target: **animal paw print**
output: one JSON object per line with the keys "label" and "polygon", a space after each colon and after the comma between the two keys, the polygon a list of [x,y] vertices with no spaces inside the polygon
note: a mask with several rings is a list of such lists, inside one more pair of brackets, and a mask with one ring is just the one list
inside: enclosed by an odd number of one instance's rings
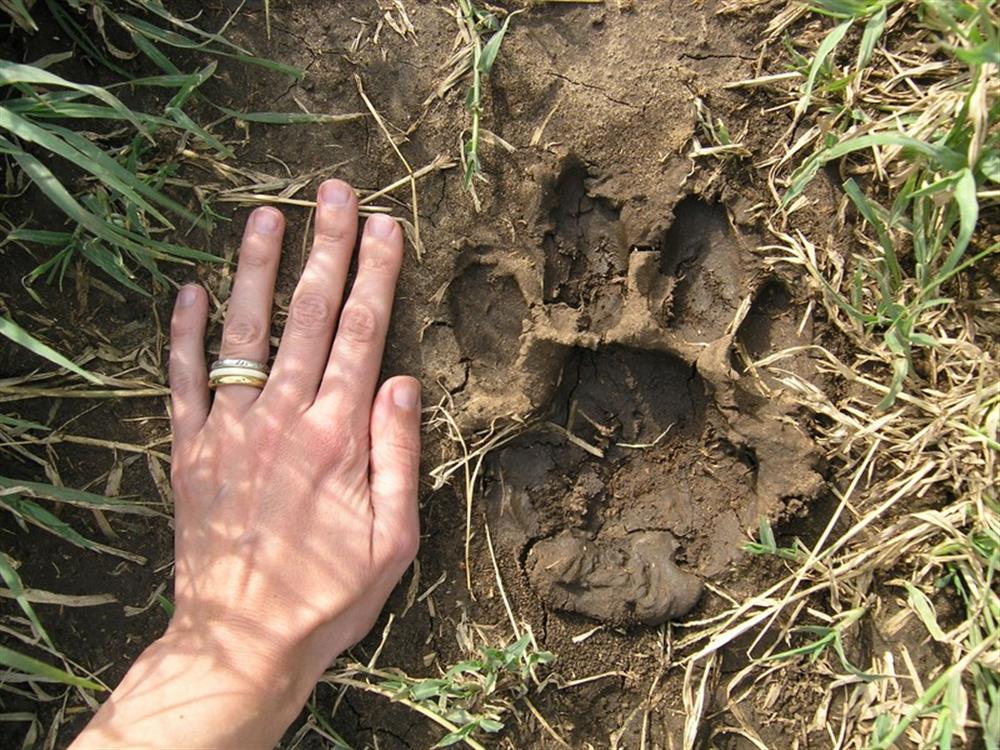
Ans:
{"label": "animal paw print", "polygon": [[594,179],[581,160],[569,158],[547,183],[551,191],[541,201],[539,246],[533,255],[487,249],[463,256],[447,294],[449,323],[468,373],[466,411],[480,427],[499,415],[531,417],[533,428],[492,455],[486,489],[498,543],[520,559],[524,573],[547,609],[577,614],[615,625],[655,625],[685,615],[698,603],[703,579],[721,576],[742,558],[743,543],[762,515],[808,502],[822,490],[816,448],[770,401],[739,396],[740,383],[749,377],[745,363],[784,343],[796,308],[785,287],[766,276],[729,222],[724,207],[692,196],[673,208],[673,223],[654,247],[634,248],[624,242],[616,203],[591,193]]}

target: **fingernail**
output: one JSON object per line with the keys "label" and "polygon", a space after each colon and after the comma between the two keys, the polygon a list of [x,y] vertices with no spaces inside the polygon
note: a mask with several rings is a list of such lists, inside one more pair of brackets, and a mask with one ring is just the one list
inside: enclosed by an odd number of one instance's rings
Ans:
{"label": "fingernail", "polygon": [[382,238],[388,237],[391,233],[396,223],[394,219],[388,216],[380,214],[375,214],[368,218],[366,224],[366,230],[371,236]]}
{"label": "fingernail", "polygon": [[252,225],[255,232],[262,234],[270,234],[278,230],[280,214],[275,209],[269,208],[260,208],[255,211],[252,218]]}
{"label": "fingernail", "polygon": [[398,408],[406,410],[413,410],[419,407],[420,401],[420,386],[418,382],[411,380],[404,380],[396,384],[393,390],[393,401]]}
{"label": "fingernail", "polygon": [[345,182],[338,180],[329,180],[322,184],[319,191],[319,197],[321,202],[326,205],[333,206],[344,206],[349,202],[353,192],[350,186]]}
{"label": "fingernail", "polygon": [[197,299],[198,295],[197,286],[189,285],[181,288],[178,294],[177,301],[177,307],[184,308],[193,305]]}

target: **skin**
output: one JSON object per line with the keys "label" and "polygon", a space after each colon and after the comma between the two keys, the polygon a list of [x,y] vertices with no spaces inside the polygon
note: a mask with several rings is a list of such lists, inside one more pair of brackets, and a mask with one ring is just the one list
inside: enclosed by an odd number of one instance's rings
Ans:
{"label": "skin", "polygon": [[[223,385],[210,398],[204,344],[209,301],[203,288],[193,284],[180,289],[171,323],[172,477],[176,510],[175,614],[165,634],[146,649],[71,748],[271,748],[302,708],[317,680],[334,659],[369,632],[391,591],[414,558],[419,542],[417,499],[420,441],[420,385],[413,377],[394,377],[376,388],[404,244],[399,226],[386,215],[368,218],[362,234],[355,281],[345,301],[344,290],[358,229],[358,202],[350,185],[333,179],[320,186],[312,251],[292,299],[288,321],[266,387]],[[235,282],[224,325],[221,357],[267,361],[273,291],[285,222],[279,210],[264,206],[251,214],[242,242]]]}

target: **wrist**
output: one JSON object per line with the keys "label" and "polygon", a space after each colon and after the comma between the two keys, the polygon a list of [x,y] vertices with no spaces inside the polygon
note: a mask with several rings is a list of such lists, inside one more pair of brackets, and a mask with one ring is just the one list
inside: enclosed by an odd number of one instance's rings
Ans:
{"label": "wrist", "polygon": [[179,608],[163,634],[156,642],[166,650],[194,653],[219,664],[234,667],[256,674],[268,675],[287,672],[296,647],[294,642],[269,631],[262,622],[234,616],[230,613],[223,617],[218,617],[202,612],[190,614]]}
{"label": "wrist", "polygon": [[293,718],[303,706],[316,682],[333,661],[350,643],[339,644],[339,628],[332,624],[305,634],[287,624],[281,628],[269,627],[264,620],[235,617],[229,612],[224,618],[190,617],[179,608],[164,634],[156,643],[157,647],[167,652],[198,654],[200,659],[221,677],[230,676],[250,688],[262,700],[273,706],[287,707]]}
{"label": "wrist", "polygon": [[146,653],[162,663],[174,662],[207,692],[220,694],[225,692],[236,698],[248,715],[265,714],[286,725],[292,721],[302,708],[314,684],[303,680],[300,670],[295,669],[293,654],[288,648],[256,639],[233,623],[213,623],[194,626],[171,622],[166,632],[148,648]]}
{"label": "wrist", "polygon": [[300,672],[256,648],[248,649],[236,632],[217,625],[188,629],[181,623],[171,623],[166,633],[145,650],[74,745],[74,750],[88,748],[212,747],[217,748],[273,748],[304,705],[313,686],[303,680]]}

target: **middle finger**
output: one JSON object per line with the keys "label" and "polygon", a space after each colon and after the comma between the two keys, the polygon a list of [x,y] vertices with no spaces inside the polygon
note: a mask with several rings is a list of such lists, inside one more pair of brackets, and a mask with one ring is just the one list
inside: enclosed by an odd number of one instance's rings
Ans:
{"label": "middle finger", "polygon": [[[247,224],[240,250],[236,275],[224,323],[220,359],[236,358],[265,362],[269,359],[269,337],[274,287],[280,256],[284,222],[281,212],[271,207],[260,207],[253,212]],[[240,385],[225,385],[218,388],[213,408],[242,414],[257,399],[260,390],[252,386]]]}
{"label": "middle finger", "polygon": [[320,414],[338,413],[338,406],[348,410],[342,415],[356,426],[368,424],[394,298],[394,292],[402,260],[403,240],[399,225],[389,216],[376,214],[367,219],[361,241],[357,276],[347,301],[344,306],[316,401]]}
{"label": "middle finger", "polygon": [[351,186],[341,180],[329,180],[320,187],[318,194],[314,239],[308,261],[292,298],[288,319],[275,360],[272,376],[265,391],[265,398],[277,397],[281,401],[308,407],[313,402],[329,353],[336,317],[339,310],[357,234],[357,201]]}

